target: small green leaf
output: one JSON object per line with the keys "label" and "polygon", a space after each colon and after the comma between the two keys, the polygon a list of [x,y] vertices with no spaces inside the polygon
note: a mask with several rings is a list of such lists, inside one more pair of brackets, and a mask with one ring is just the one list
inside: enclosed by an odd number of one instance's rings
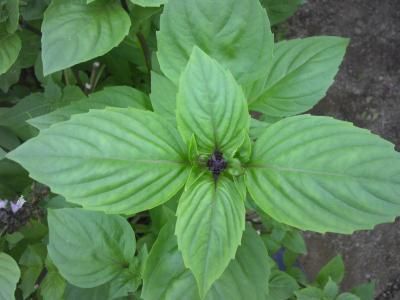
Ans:
{"label": "small green leaf", "polygon": [[106,107],[119,107],[123,108],[130,107],[141,109],[147,109],[149,100],[147,96],[141,92],[133,88],[124,86],[114,86],[112,87],[107,87],[103,90],[89,95],[88,99],[83,99],[79,101],[75,101],[70,104],[50,113],[28,120],[29,124],[41,130],[47,128],[56,123],[69,120],[72,115],[88,112],[91,109],[102,109]]}
{"label": "small green leaf", "polygon": [[[176,232],[179,248],[182,252],[183,259],[187,267],[191,269],[198,284],[200,295],[202,298],[207,292],[213,283],[220,277],[227,267],[231,259],[233,259],[240,242],[242,234],[245,224],[244,220],[245,210],[244,201],[241,197],[242,192],[238,190],[233,182],[229,178],[221,177],[216,181],[208,174],[192,185],[188,190],[184,192],[180,199],[177,211],[177,217]],[[244,185],[239,188],[245,189]]]}
{"label": "small green leaf", "polygon": [[350,293],[344,293],[340,295],[335,299],[338,300],[364,300],[366,299],[362,299],[355,295]]}
{"label": "small green leaf", "polygon": [[336,297],[339,291],[339,287],[337,283],[330,278],[329,277],[328,281],[324,287],[323,292],[325,297],[329,299],[330,300],[335,300]]}
{"label": "small green leaf", "polygon": [[165,117],[175,121],[176,117],[176,103],[177,87],[167,78],[155,72],[151,72],[151,92],[150,96],[153,108],[155,112]]}
{"label": "small green leaf", "polygon": [[[176,238],[173,233],[174,227],[172,221],[161,230],[147,260],[143,280],[144,281],[142,296],[144,300],[170,300],[181,299],[184,294],[185,299],[196,300],[200,299],[197,289],[195,280],[190,270],[186,269],[181,254],[178,249]],[[237,300],[250,299],[258,300],[264,299],[264,292],[267,288],[266,281],[268,281],[270,268],[266,250],[261,240],[257,234],[252,228],[248,227],[243,234],[241,245],[238,249],[234,260],[231,261],[228,267],[223,274],[213,285],[205,298],[207,300],[217,300],[224,299]]]}
{"label": "small green leaf", "polygon": [[10,300],[15,299],[14,293],[16,288],[16,285],[19,280],[20,276],[20,272],[19,268],[17,264],[12,257],[5,253],[0,253],[0,299],[5,300]]}
{"label": "small green leaf", "polygon": [[200,152],[212,153],[217,149],[228,156],[233,155],[243,142],[248,132],[249,122],[249,118],[246,100],[241,88],[236,82],[232,75],[215,61],[198,48],[195,47],[188,64],[181,78],[177,99],[177,124],[181,134],[188,143],[194,133],[198,146]]}
{"label": "small green leaf", "polygon": [[8,33],[4,27],[5,26],[0,24],[0,75],[8,71],[17,59],[18,56],[21,49],[21,41],[19,37],[16,33],[12,34]]}
{"label": "small green leaf", "polygon": [[345,268],[343,260],[341,256],[337,255],[331,260],[321,269],[316,278],[316,282],[318,283],[320,287],[324,287],[330,280],[332,280],[338,284],[343,280]]}
{"label": "small green leaf", "polygon": [[67,209],[48,210],[49,234],[49,245],[48,247],[49,255],[63,277],[73,284],[80,287],[89,288],[103,284],[124,274],[125,270],[129,267],[134,257],[136,248],[134,232],[128,222],[122,217],[115,215],[107,215],[103,213],[88,211],[76,208],[65,208]]}
{"label": "small green leaf", "polygon": [[273,60],[271,62],[265,87],[260,96],[250,103],[250,109],[261,112],[269,116],[278,117],[289,116],[298,114],[308,110],[314,106],[318,101],[324,97],[337,72],[346,50],[349,40],[344,38],[322,36],[279,42],[275,47]]}
{"label": "small green leaf", "polygon": [[108,108],[101,110],[92,110],[88,113],[75,115],[68,121],[56,124],[43,131],[35,138],[28,141],[6,156],[22,164],[30,173],[31,177],[51,187],[53,192],[63,195],[69,202],[79,204],[86,208],[112,213],[131,214],[155,207],[171,199],[183,186],[186,181],[189,170],[185,147],[176,129],[154,113],[130,108]]}
{"label": "small green leaf", "polygon": [[166,1],[168,0],[129,0],[134,4],[136,4],[143,7],[158,7],[168,2]]}
{"label": "small green leaf", "polygon": [[106,53],[119,44],[128,33],[130,26],[130,20],[128,15],[119,4],[112,1],[95,1],[89,4],[84,0],[53,0],[45,12],[42,27],[42,45],[43,49],[42,53],[44,76],[102,55]]}
{"label": "small green leaf", "polygon": [[396,153],[392,144],[372,134],[368,131],[355,127],[349,123],[325,117],[303,115],[284,119],[269,126],[255,143],[251,160],[247,165],[246,183],[250,194],[260,208],[278,221],[301,229],[322,232],[350,233],[359,229],[370,229],[376,224],[393,221],[395,217],[400,214],[400,156]]}
{"label": "small green leaf", "polygon": [[373,281],[368,283],[362,284],[353,288],[350,292],[358,296],[360,299],[365,300],[373,300],[374,298],[375,286],[375,282]]}
{"label": "small green leaf", "polygon": [[314,287],[308,287],[301,290],[295,292],[296,297],[297,295],[297,300],[319,300],[323,299],[323,295],[324,297],[322,290],[319,289]]}
{"label": "small green leaf", "polygon": [[40,274],[43,269],[44,264],[44,260],[46,256],[46,250],[45,245],[41,244],[37,244],[33,245],[29,245],[24,252],[19,261],[21,268],[22,273],[21,280],[19,287],[22,290],[24,299],[28,298],[35,290],[35,285],[38,278]]}
{"label": "small green leaf", "polygon": [[160,31],[157,36],[158,40],[158,57],[162,72],[177,85],[181,73],[184,69],[195,45],[229,69],[240,84],[248,84],[265,75],[266,67],[272,55],[273,47],[273,36],[271,32],[267,14],[258,1],[252,0],[188,0],[184,1],[178,0],[169,0],[161,17]]}
{"label": "small green leaf", "polygon": [[43,281],[40,286],[40,293],[44,300],[64,300],[63,294],[64,296],[65,289],[67,284],[63,277],[59,274],[58,270],[49,257],[46,257],[46,263],[47,273]]}
{"label": "small green leaf", "polygon": [[302,235],[300,231],[294,230],[290,230],[286,232],[285,237],[284,237],[282,242],[283,246],[292,251],[299,254],[306,254],[307,252],[306,244]]}
{"label": "small green leaf", "polygon": [[273,25],[280,23],[284,21],[295,13],[298,8],[303,2],[303,0],[261,0],[262,4],[266,7],[266,9],[272,26]]}
{"label": "small green leaf", "polygon": [[299,289],[299,285],[297,284],[296,280],[286,273],[278,270],[274,270],[271,275],[269,283],[269,292],[266,299],[269,300],[285,300],[291,297],[295,291]]}

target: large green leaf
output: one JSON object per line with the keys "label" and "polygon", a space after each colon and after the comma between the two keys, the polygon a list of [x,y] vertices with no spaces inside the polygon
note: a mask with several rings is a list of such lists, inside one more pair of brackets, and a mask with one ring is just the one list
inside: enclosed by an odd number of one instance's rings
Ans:
{"label": "large green leaf", "polygon": [[240,242],[245,223],[244,217],[245,213],[244,198],[244,185],[236,186],[233,181],[225,177],[221,177],[215,182],[211,175],[207,174],[192,185],[182,194],[177,210],[177,217],[176,232],[179,248],[182,252],[183,259],[187,267],[191,269],[198,284],[200,295],[204,296],[212,285],[222,274],[235,254]]}
{"label": "large green leaf", "polygon": [[267,63],[270,63],[273,47],[273,37],[266,12],[257,0],[185,0],[169,0],[161,17],[161,29],[157,36],[159,49],[158,56],[161,68],[164,74],[174,82],[178,83],[179,77],[186,65],[192,52],[192,48],[196,45],[223,65],[229,68],[240,84],[247,84],[261,77],[265,74]]}
{"label": "large green leaf", "polygon": [[134,232],[128,222],[122,217],[115,215],[109,215],[99,212],[88,211],[77,208],[65,208],[67,209],[48,210],[49,234],[49,244],[48,249],[50,257],[64,278],[74,285],[85,288],[91,288],[105,283],[122,275],[130,266],[134,257],[136,248]]}
{"label": "large green leaf", "polygon": [[163,116],[172,120],[175,120],[176,116],[176,101],[177,89],[176,85],[167,78],[155,72],[151,72],[151,92],[150,96],[152,105],[155,112]]}
{"label": "large green leaf", "polygon": [[303,2],[303,0],[261,0],[262,3],[266,8],[269,18],[271,25],[276,25],[274,24],[280,23],[284,21],[288,18],[294,14],[297,9]]}
{"label": "large green leaf", "polygon": [[130,26],[130,18],[119,4],[112,1],[96,1],[87,5],[85,0],[53,0],[45,12],[42,27],[43,36],[42,37],[42,49],[43,70],[45,75],[58,71],[102,55],[106,53],[119,44],[128,33]]}
{"label": "large green leaf", "polygon": [[273,60],[270,66],[265,88],[259,97],[249,104],[252,110],[259,111],[267,115],[277,117],[294,115],[308,110],[314,106],[320,99],[324,97],[335,76],[342,61],[348,43],[348,39],[335,37],[310,37],[312,38],[298,39],[278,43],[275,48]]}
{"label": "large green leaf", "polygon": [[153,112],[148,112],[131,108],[107,108],[102,110],[92,110],[88,113],[75,115],[68,121],[56,124],[43,131],[35,138],[30,140],[9,154],[8,157],[20,163],[30,172],[31,177],[50,186],[53,192],[63,195],[69,202],[79,204],[87,208],[113,213],[130,214],[152,208],[168,200],[182,188],[188,175],[185,148],[176,129]]}
{"label": "large green leaf", "polygon": [[350,233],[359,229],[369,229],[380,223],[393,221],[395,217],[400,214],[400,156],[395,152],[392,144],[362,129],[355,127],[350,123],[340,121],[330,118],[304,115],[285,119],[269,126],[260,138],[256,141],[246,176],[248,190],[259,207],[278,221],[301,229],[322,232]]}
{"label": "large green leaf", "polygon": [[47,128],[56,123],[68,120],[73,115],[87,112],[91,109],[101,109],[107,107],[122,107],[120,108],[132,107],[140,109],[144,109],[148,107],[149,100],[147,96],[141,92],[133,88],[124,86],[114,86],[112,87],[107,87],[103,90],[89,95],[88,99],[81,99],[83,100],[73,102],[69,105],[61,108],[52,112],[29,120],[28,123],[41,130]]}
{"label": "large green leaf", "polygon": [[12,65],[17,59],[19,53],[21,49],[21,41],[19,37],[16,33],[12,34],[7,32],[4,25],[0,25],[0,75],[4,73],[9,70]]}
{"label": "large green leaf", "polygon": [[193,134],[195,135],[199,150],[207,153],[211,153],[218,150],[229,155],[234,153],[243,142],[248,133],[249,123],[249,119],[246,100],[241,88],[236,82],[232,75],[200,49],[195,47],[187,67],[181,77],[177,99],[177,120],[178,128],[186,141],[189,142]]}
{"label": "large green leaf", "polygon": [[[183,262],[182,255],[178,249],[176,238],[173,233],[174,227],[172,223],[168,223],[161,231],[151,251],[147,261],[143,279],[144,284],[142,294],[143,300],[173,300],[178,299],[197,300],[200,298],[198,292],[195,279],[190,270],[186,268]],[[223,274],[213,285],[205,298],[207,300],[227,299],[234,300],[251,299],[253,300],[264,299],[264,293],[267,287],[270,267],[267,258],[267,253],[262,241],[257,234],[252,228],[248,227],[243,235],[241,245],[238,249],[234,260],[230,262],[228,267]]]}
{"label": "large green leaf", "polygon": [[19,268],[17,264],[12,257],[5,253],[0,253],[0,300],[6,300],[15,299],[14,293],[16,288],[16,285],[19,280],[20,276],[20,272]]}

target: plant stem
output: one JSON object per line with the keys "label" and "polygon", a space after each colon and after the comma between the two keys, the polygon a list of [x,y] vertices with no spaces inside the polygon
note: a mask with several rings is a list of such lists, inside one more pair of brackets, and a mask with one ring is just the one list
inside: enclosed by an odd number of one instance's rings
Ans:
{"label": "plant stem", "polygon": [[41,31],[38,29],[34,27],[21,18],[20,17],[19,24],[21,27],[22,28],[32,32],[33,33],[41,37],[42,35]]}
{"label": "plant stem", "polygon": [[148,73],[148,81],[151,86],[151,72],[152,68],[151,55],[151,51],[144,36],[141,32],[139,32],[136,34],[136,38],[137,37],[143,52],[144,57],[146,66]]}

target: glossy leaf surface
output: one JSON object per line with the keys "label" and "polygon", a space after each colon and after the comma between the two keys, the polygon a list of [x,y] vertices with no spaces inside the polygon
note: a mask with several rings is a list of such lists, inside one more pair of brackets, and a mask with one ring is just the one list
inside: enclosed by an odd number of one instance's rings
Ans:
{"label": "glossy leaf surface", "polygon": [[252,197],[260,208],[280,222],[305,230],[324,232],[350,233],[359,229],[369,229],[380,223],[393,221],[400,212],[400,201],[398,197],[400,193],[400,155],[395,152],[392,144],[362,129],[355,127],[350,123],[339,121],[331,118],[304,115],[285,119],[269,126],[256,142],[253,151],[246,178],[248,189]]}
{"label": "glossy leaf surface", "polygon": [[265,87],[261,95],[250,104],[250,109],[275,117],[289,116],[304,112],[310,109],[320,100],[324,97],[328,89],[333,82],[335,76],[342,61],[348,43],[348,39],[336,37],[321,37],[315,37],[278,42],[275,47],[273,60],[269,67],[269,70]]}
{"label": "glossy leaf surface", "polygon": [[188,175],[188,170],[185,154],[185,148],[176,129],[154,113],[130,108],[109,108],[101,110],[92,110],[86,114],[75,115],[68,121],[56,124],[41,132],[38,137],[30,140],[7,156],[21,164],[30,172],[30,176],[51,187],[53,192],[64,195],[68,202],[79,204],[87,208],[104,211],[111,213],[131,214],[152,208],[168,200],[177,193],[184,184]]}
{"label": "glossy leaf surface", "polygon": [[64,278],[74,285],[85,288],[91,288],[105,283],[122,275],[129,266],[135,254],[135,235],[129,223],[122,217],[115,215],[107,215],[103,213],[88,211],[76,208],[65,208],[67,209],[49,210],[48,220],[50,230],[48,251],[52,260]]}
{"label": "glossy leaf surface", "polygon": [[233,154],[243,142],[247,134],[249,125],[249,118],[247,110],[247,104],[242,90],[231,74],[220,65],[197,47],[194,49],[187,67],[181,77],[177,100],[177,120],[178,128],[184,138],[187,142],[195,135],[198,146],[200,152],[212,153],[214,150],[218,150],[227,155]]}
{"label": "glossy leaf surface", "polygon": [[58,71],[102,55],[106,53],[119,44],[128,33],[131,24],[129,17],[120,5],[111,1],[94,1],[88,5],[85,0],[72,0],[68,1],[60,0],[54,0],[45,12],[42,27],[42,50],[43,70],[45,75]]}
{"label": "glossy leaf surface", "polygon": [[192,49],[196,45],[231,71],[240,84],[246,84],[264,76],[266,69],[273,51],[273,37],[266,12],[257,0],[222,0],[218,1],[210,0],[169,0],[165,7],[161,18],[160,31],[157,36],[159,49],[158,57],[163,73],[174,82],[178,83],[179,78],[189,59]]}
{"label": "glossy leaf surface", "polygon": [[216,183],[210,174],[207,174],[190,186],[182,195],[179,202],[177,210],[177,217],[176,232],[179,248],[182,252],[183,259],[187,267],[191,269],[198,284],[200,295],[204,296],[215,281],[222,275],[229,263],[234,257],[237,249],[240,243],[245,224],[244,219],[245,211],[244,200],[242,197],[245,186],[240,186],[238,190],[233,182],[229,179],[221,176]]}

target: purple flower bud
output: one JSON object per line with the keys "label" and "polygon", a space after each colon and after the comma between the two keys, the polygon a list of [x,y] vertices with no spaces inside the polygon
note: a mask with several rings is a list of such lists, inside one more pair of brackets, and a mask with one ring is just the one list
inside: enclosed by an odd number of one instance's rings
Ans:
{"label": "purple flower bud", "polygon": [[5,209],[8,203],[8,202],[9,201],[5,200],[0,199],[0,209]]}
{"label": "purple flower bud", "polygon": [[23,206],[26,201],[23,196],[20,196],[16,203],[11,202],[10,205],[11,203],[11,209],[14,214],[18,212]]}

